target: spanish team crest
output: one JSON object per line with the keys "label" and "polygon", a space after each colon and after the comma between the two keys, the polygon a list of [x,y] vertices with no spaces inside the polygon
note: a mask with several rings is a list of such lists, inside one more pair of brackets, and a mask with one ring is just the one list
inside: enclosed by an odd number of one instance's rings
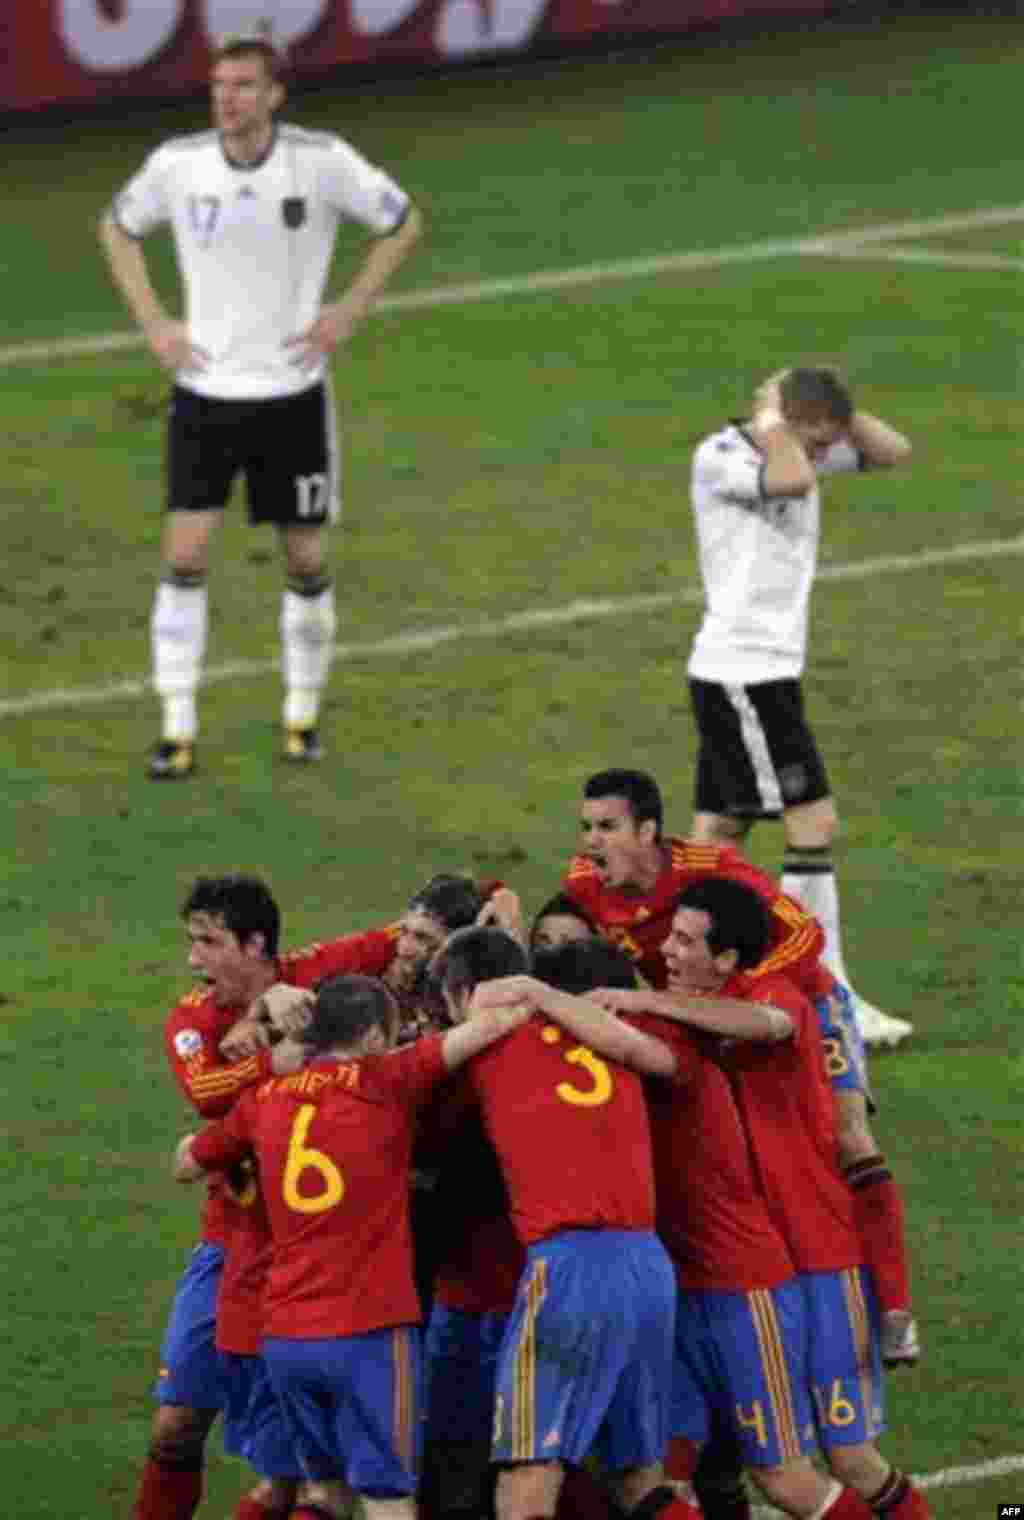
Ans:
{"label": "spanish team crest", "polygon": [[284,223],[288,228],[295,229],[303,225],[306,220],[307,212],[307,205],[304,197],[287,197],[282,200],[282,215]]}

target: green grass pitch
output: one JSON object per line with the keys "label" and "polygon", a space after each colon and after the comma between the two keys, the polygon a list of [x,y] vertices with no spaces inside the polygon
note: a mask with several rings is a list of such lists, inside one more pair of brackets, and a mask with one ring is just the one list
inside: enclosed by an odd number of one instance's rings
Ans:
{"label": "green grass pitch", "polygon": [[[935,265],[787,254],[378,314],[334,368],[346,434],[347,521],[333,548],[345,646],[325,707],[326,763],[300,775],[276,761],[278,568],[273,538],[230,515],[211,580],[211,666],[251,665],[204,690],[199,775],[187,786],[154,787],[142,773],[157,706],[139,691],[160,533],[162,377],[139,349],[0,365],[5,435],[0,631],[7,677],[0,707],[3,976],[3,1510],[26,1520],[127,1516],[150,1425],[148,1393],[168,1299],[193,1233],[196,1203],[169,1183],[168,1154],[187,1121],[163,1066],[160,1024],[187,981],[178,904],[197,872],[240,868],[264,873],[278,890],[290,943],[390,919],[422,878],[441,867],[504,875],[538,906],[572,847],[579,781],[602,764],[640,764],[661,777],[677,832],[688,822],[693,741],[682,667],[699,608],[686,483],[692,443],[746,400],[758,378],[796,356],[837,358],[865,403],[908,431],[917,451],[909,474],[837,483],[825,491],[823,577],[815,596],[806,691],[844,819],[840,872],[848,965],[866,996],[917,1025],[911,1045],[874,1061],[881,1138],[906,1189],[925,1361],[890,1384],[889,1455],[921,1474],[1019,1454],[1021,1130],[1021,661],[1022,224],[1012,220],[894,242],[948,256]],[[311,94],[293,103],[294,119],[339,130],[394,173],[424,207],[429,235],[395,292],[838,232],[1017,204],[1023,182],[1017,136],[1024,20],[923,15],[869,26],[836,25],[729,43],[695,40],[637,52]],[[92,236],[101,207],[152,144],[204,120],[196,108],[177,107],[73,128],[34,123],[8,130],[0,348],[126,330]],[[973,1520],[1021,1494],[1024,1474],[933,1491],[939,1520]],[[246,1475],[214,1451],[203,1520],[229,1515]],[[590,599],[623,605],[546,624],[528,615]],[[751,852],[772,870],[780,864],[779,830],[763,825]],[[464,635],[389,651],[390,636],[441,627]],[[338,257],[339,281],[360,244],[352,238]],[[83,698],[123,680],[128,695]]]}

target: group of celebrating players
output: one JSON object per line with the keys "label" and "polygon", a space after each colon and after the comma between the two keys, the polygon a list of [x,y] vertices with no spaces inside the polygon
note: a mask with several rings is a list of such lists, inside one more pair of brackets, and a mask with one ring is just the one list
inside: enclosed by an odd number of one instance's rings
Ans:
{"label": "group of celebrating players", "polygon": [[801,1520],[923,1520],[925,1496],[881,1455],[883,1368],[917,1360],[900,1194],[872,1135],[864,1053],[846,990],[822,965],[819,923],[733,847],[665,836],[658,785],[641,770],[606,770],[584,784],[581,851],[528,932],[509,886],[438,875],[416,892],[396,924],[282,954],[279,910],[267,886],[252,877],[199,878],[182,908],[200,984],[169,1015],[165,1043],[175,1079],[208,1126],[178,1145],[177,1180],[209,1180],[201,1240],[178,1287],[163,1347],[152,1442],[134,1508],[135,1520],[189,1520],[200,1503],[205,1440],[220,1412],[226,1448],[247,1460],[260,1480],[238,1503],[234,1520],[333,1520],[358,1496],[370,1520],[633,1516],[637,1520],[744,1520],[751,1512],[744,1470],[769,1502]]}

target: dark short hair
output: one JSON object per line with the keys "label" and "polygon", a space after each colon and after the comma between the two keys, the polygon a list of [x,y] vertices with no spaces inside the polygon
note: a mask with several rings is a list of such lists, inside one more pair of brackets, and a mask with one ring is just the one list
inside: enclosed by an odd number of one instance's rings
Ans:
{"label": "dark short hair", "polygon": [[656,837],[660,839],[663,825],[663,807],[660,789],[652,776],[643,771],[620,768],[611,768],[591,775],[585,783],[583,795],[589,801],[611,796],[623,798],[629,805],[634,821],[639,824],[652,819],[656,827]]}
{"label": "dark short hair", "polygon": [[450,932],[473,925],[486,900],[475,882],[470,876],[439,872],[412,896],[407,906],[411,910],[418,909],[431,914]]}
{"label": "dark short hair", "polygon": [[381,1029],[391,1043],[398,1024],[398,1009],[395,999],[383,982],[375,978],[354,974],[330,978],[318,985],[310,1023],[298,1037],[311,1053],[327,1051],[335,1047],[351,1047],[376,1027]]}
{"label": "dark short hair", "polygon": [[222,920],[225,926],[241,942],[258,933],[263,935],[265,953],[272,958],[277,955],[280,935],[280,910],[267,885],[258,878],[240,874],[227,874],[222,876],[197,878],[183,904],[181,914],[184,919],[195,913],[203,913]]}
{"label": "dark short hair", "polygon": [[828,367],[798,367],[788,371],[778,383],[783,412],[787,417],[813,415],[821,415],[838,424],[847,425],[853,416],[854,406],[849,389],[837,371]]}
{"label": "dark short hair", "polygon": [[540,980],[567,993],[580,995],[599,987],[634,988],[637,984],[635,965],[626,952],[608,941],[595,939],[570,943],[556,948],[538,951],[532,959],[532,973]]}
{"label": "dark short hair", "polygon": [[526,953],[520,943],[504,931],[493,927],[470,927],[455,932],[438,953],[432,965],[432,977],[455,998],[473,991],[478,983],[527,971]]}
{"label": "dark short hair", "polygon": [[586,926],[592,935],[597,936],[600,932],[598,926],[586,911],[567,893],[559,892],[546,901],[534,916],[529,935],[530,947],[532,951],[538,927],[542,920],[548,917],[560,916],[574,918]]}
{"label": "dark short hair", "polygon": [[765,955],[771,943],[771,924],[768,909],[762,897],[752,888],[743,883],[723,877],[709,877],[692,884],[681,893],[673,909],[688,908],[706,912],[711,920],[706,942],[714,955],[733,949],[737,951],[737,968],[742,970],[756,965]]}

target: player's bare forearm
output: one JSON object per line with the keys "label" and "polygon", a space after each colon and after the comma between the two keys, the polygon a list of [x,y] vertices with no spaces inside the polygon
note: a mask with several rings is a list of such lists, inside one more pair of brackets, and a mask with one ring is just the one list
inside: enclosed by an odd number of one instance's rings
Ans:
{"label": "player's bare forearm", "polygon": [[184,324],[168,315],[152,284],[140,244],[121,229],[108,211],[100,224],[100,241],[106,253],[115,284],[144,334],[151,350],[163,367],[171,372],[203,369],[209,361],[209,353],[191,341]]}
{"label": "player's bare forearm", "polygon": [[762,451],[761,487],[764,495],[771,497],[805,496],[815,485],[814,468],[797,436],[789,429],[780,413],[766,411],[755,415],[751,428]]}
{"label": "player's bare forearm", "polygon": [[857,1091],[834,1091],[833,1095],[836,1120],[836,1134],[839,1163],[842,1168],[878,1154],[879,1146],[870,1126],[865,1095]]}
{"label": "player's bare forearm", "polygon": [[482,927],[488,926],[501,929],[526,948],[527,936],[522,916],[520,898],[514,890],[502,885],[495,888],[487,898],[475,921],[476,925]]}
{"label": "player's bare forearm", "polygon": [[399,268],[405,263],[422,234],[422,220],[416,208],[411,206],[401,226],[393,233],[376,241],[369,251],[361,268],[349,285],[342,299],[333,306],[324,308],[324,315],[344,314],[350,333],[358,327]]}
{"label": "player's bare forearm", "polygon": [[531,1006],[524,1005],[492,1007],[476,1013],[465,1022],[446,1032],[442,1039],[442,1057],[448,1071],[453,1071],[527,1021],[533,1012]]}
{"label": "player's bare forearm", "polygon": [[909,440],[901,433],[878,417],[868,412],[857,410],[851,420],[847,430],[850,441],[861,455],[867,467],[875,469],[891,468],[906,464],[909,460],[912,450]]}
{"label": "player's bare forearm", "polygon": [[774,1042],[789,1039],[793,1033],[793,1020],[786,1011],[767,1005],[731,998],[671,996],[662,995],[659,1006],[648,1010],[668,1019],[717,1036],[739,1040]]}
{"label": "player's bare forearm", "polygon": [[101,220],[99,236],[101,245],[105,251],[114,281],[138,325],[146,330],[170,319],[151,282],[143,253],[138,241],[124,232],[108,211]]}

